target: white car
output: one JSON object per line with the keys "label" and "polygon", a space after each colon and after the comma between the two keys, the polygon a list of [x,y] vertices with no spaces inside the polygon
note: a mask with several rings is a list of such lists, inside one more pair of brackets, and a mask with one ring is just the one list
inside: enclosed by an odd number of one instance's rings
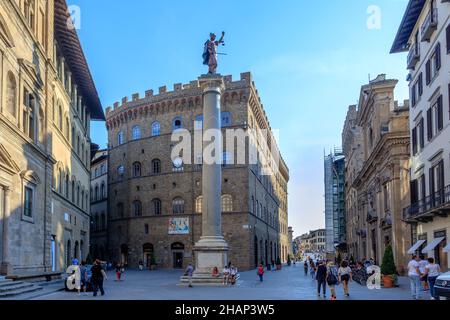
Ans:
{"label": "white car", "polygon": [[438,297],[441,299],[450,299],[450,272],[446,272],[446,273],[441,274],[436,280],[434,288],[436,297]]}

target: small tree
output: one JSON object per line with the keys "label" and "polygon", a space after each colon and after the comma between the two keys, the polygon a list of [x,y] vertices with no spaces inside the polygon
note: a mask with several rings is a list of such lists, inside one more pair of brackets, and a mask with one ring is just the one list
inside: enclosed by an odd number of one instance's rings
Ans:
{"label": "small tree", "polygon": [[381,269],[381,273],[384,275],[395,275],[397,274],[397,270],[395,265],[392,247],[391,245],[388,245],[385,250],[382,262]]}

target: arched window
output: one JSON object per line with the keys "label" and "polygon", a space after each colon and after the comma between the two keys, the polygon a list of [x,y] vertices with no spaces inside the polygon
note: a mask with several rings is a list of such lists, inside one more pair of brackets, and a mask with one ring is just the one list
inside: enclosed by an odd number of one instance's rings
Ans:
{"label": "arched window", "polygon": [[80,187],[78,184],[77,189],[77,201],[76,203],[79,207],[80,203]]}
{"label": "arched window", "polygon": [[61,131],[62,131],[63,127],[63,112],[62,107],[60,104],[58,107],[58,126]]}
{"label": "arched window", "polygon": [[198,213],[202,213],[202,204],[203,198],[204,197],[200,196],[196,198],[195,203],[195,212]]}
{"label": "arched window", "polygon": [[174,118],[172,123],[173,125],[173,130],[181,129],[182,127],[182,117],[178,116]]}
{"label": "arched window", "polygon": [[159,136],[160,134],[160,123],[156,121],[152,123],[152,136]]}
{"label": "arched window", "polygon": [[229,152],[223,152],[222,157],[222,165],[225,166],[233,164],[232,154]]}
{"label": "arched window", "polygon": [[99,189],[98,185],[96,185],[94,191],[95,189],[94,194],[94,200],[97,201],[99,200],[99,196],[98,191],[99,193]]}
{"label": "arched window", "polygon": [[176,157],[178,158],[173,159],[173,169],[172,167],[173,172],[180,172],[184,171],[184,166],[183,159],[180,157]]}
{"label": "arched window", "polygon": [[34,97],[31,93],[29,93],[27,89],[24,89],[23,113],[22,119],[23,123],[23,125],[22,125],[24,133],[28,135],[31,139],[35,139],[35,107],[36,101]]}
{"label": "arched window", "polygon": [[231,126],[232,124],[231,117],[231,113],[229,112],[222,112],[221,114],[221,118],[222,124],[221,122],[222,127],[224,127]]}
{"label": "arched window", "polygon": [[65,180],[65,193],[66,199],[69,199],[69,175],[66,175]]}
{"label": "arched window", "polygon": [[124,178],[124,172],[125,170],[123,165],[122,165],[118,167],[117,171],[118,179],[121,180]]}
{"label": "arched window", "polygon": [[10,72],[8,72],[6,90],[6,109],[12,116],[16,117],[16,108],[17,92],[17,88],[16,81],[14,75]]}
{"label": "arched window", "polygon": [[152,172],[153,174],[157,174],[161,173],[161,161],[159,159],[156,159],[152,160]]}
{"label": "arched window", "polygon": [[133,165],[133,177],[140,177],[141,175],[141,164],[139,162],[135,162]]}
{"label": "arched window", "polygon": [[94,220],[94,230],[97,231],[100,229],[99,226],[99,218],[97,214],[96,213]]}
{"label": "arched window", "polygon": [[106,183],[102,182],[100,192],[101,199],[105,199],[106,197],[106,191],[105,184]]}
{"label": "arched window", "polygon": [[70,125],[69,118],[66,118],[66,122],[65,133],[67,140],[70,141]]}
{"label": "arched window", "polygon": [[84,209],[85,205],[85,203],[84,190],[82,190],[81,193],[81,208]]}
{"label": "arched window", "polygon": [[119,218],[123,218],[124,216],[124,207],[123,203],[118,203],[117,206],[117,215]]}
{"label": "arched window", "polygon": [[118,145],[122,145],[124,142],[124,135],[122,131],[120,131],[117,136],[117,141]]}
{"label": "arched window", "polygon": [[184,212],[184,205],[185,203],[183,199],[179,197],[178,197],[174,199],[173,200],[172,204],[173,214],[183,214]]}
{"label": "arched window", "polygon": [[63,170],[60,168],[58,171],[58,191],[61,195],[63,192],[64,176]]}
{"label": "arched window", "polygon": [[142,205],[140,201],[138,200],[137,200],[133,202],[133,213],[135,217],[139,217],[142,216]]}
{"label": "arched window", "polygon": [[152,200],[153,208],[153,214],[156,215],[161,215],[161,200],[159,199],[154,199]]}
{"label": "arched window", "polygon": [[75,184],[75,180],[72,180],[72,202],[75,202],[75,189],[76,191]]}
{"label": "arched window", "polygon": [[141,130],[140,126],[137,126],[137,125],[132,128],[132,139],[135,140],[142,138],[141,137]]}
{"label": "arched window", "polygon": [[39,108],[38,123],[38,138],[40,142],[42,142],[44,141],[44,137],[45,123],[44,112],[42,108]]}
{"label": "arched window", "polygon": [[233,210],[233,203],[232,196],[230,195],[223,195],[222,198],[222,212],[232,212]]}

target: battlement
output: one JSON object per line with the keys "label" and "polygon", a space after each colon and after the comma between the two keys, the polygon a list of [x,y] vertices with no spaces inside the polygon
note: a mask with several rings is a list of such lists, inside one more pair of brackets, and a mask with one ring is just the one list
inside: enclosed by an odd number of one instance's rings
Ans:
{"label": "battlement", "polygon": [[[165,85],[158,88],[158,94],[155,94],[153,89],[146,90],[143,98],[141,98],[139,93],[133,93],[130,101],[128,97],[122,97],[121,103],[116,101],[111,108],[109,105],[106,109],[106,117],[109,118],[120,112],[125,108],[144,103],[153,102],[158,102],[159,100],[163,100],[167,98],[174,98],[197,94],[201,94],[199,82],[198,80],[193,80],[186,84],[178,83],[174,84],[171,91],[169,91],[167,86]],[[250,85],[255,86],[253,81],[251,72],[245,72],[240,74],[239,80],[233,81],[232,75],[223,76],[226,89],[232,89],[241,87],[245,87]],[[198,91],[198,93],[194,93],[193,91]],[[259,96],[258,98],[261,103]]]}

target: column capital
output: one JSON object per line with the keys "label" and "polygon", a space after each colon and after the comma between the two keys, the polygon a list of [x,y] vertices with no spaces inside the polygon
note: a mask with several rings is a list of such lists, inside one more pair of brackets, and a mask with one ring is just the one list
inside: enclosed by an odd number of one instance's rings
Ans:
{"label": "column capital", "polygon": [[219,74],[215,74],[211,75],[202,75],[202,76],[198,78],[199,84],[199,85],[203,91],[205,93],[209,91],[216,91],[220,94],[225,88],[223,77]]}

